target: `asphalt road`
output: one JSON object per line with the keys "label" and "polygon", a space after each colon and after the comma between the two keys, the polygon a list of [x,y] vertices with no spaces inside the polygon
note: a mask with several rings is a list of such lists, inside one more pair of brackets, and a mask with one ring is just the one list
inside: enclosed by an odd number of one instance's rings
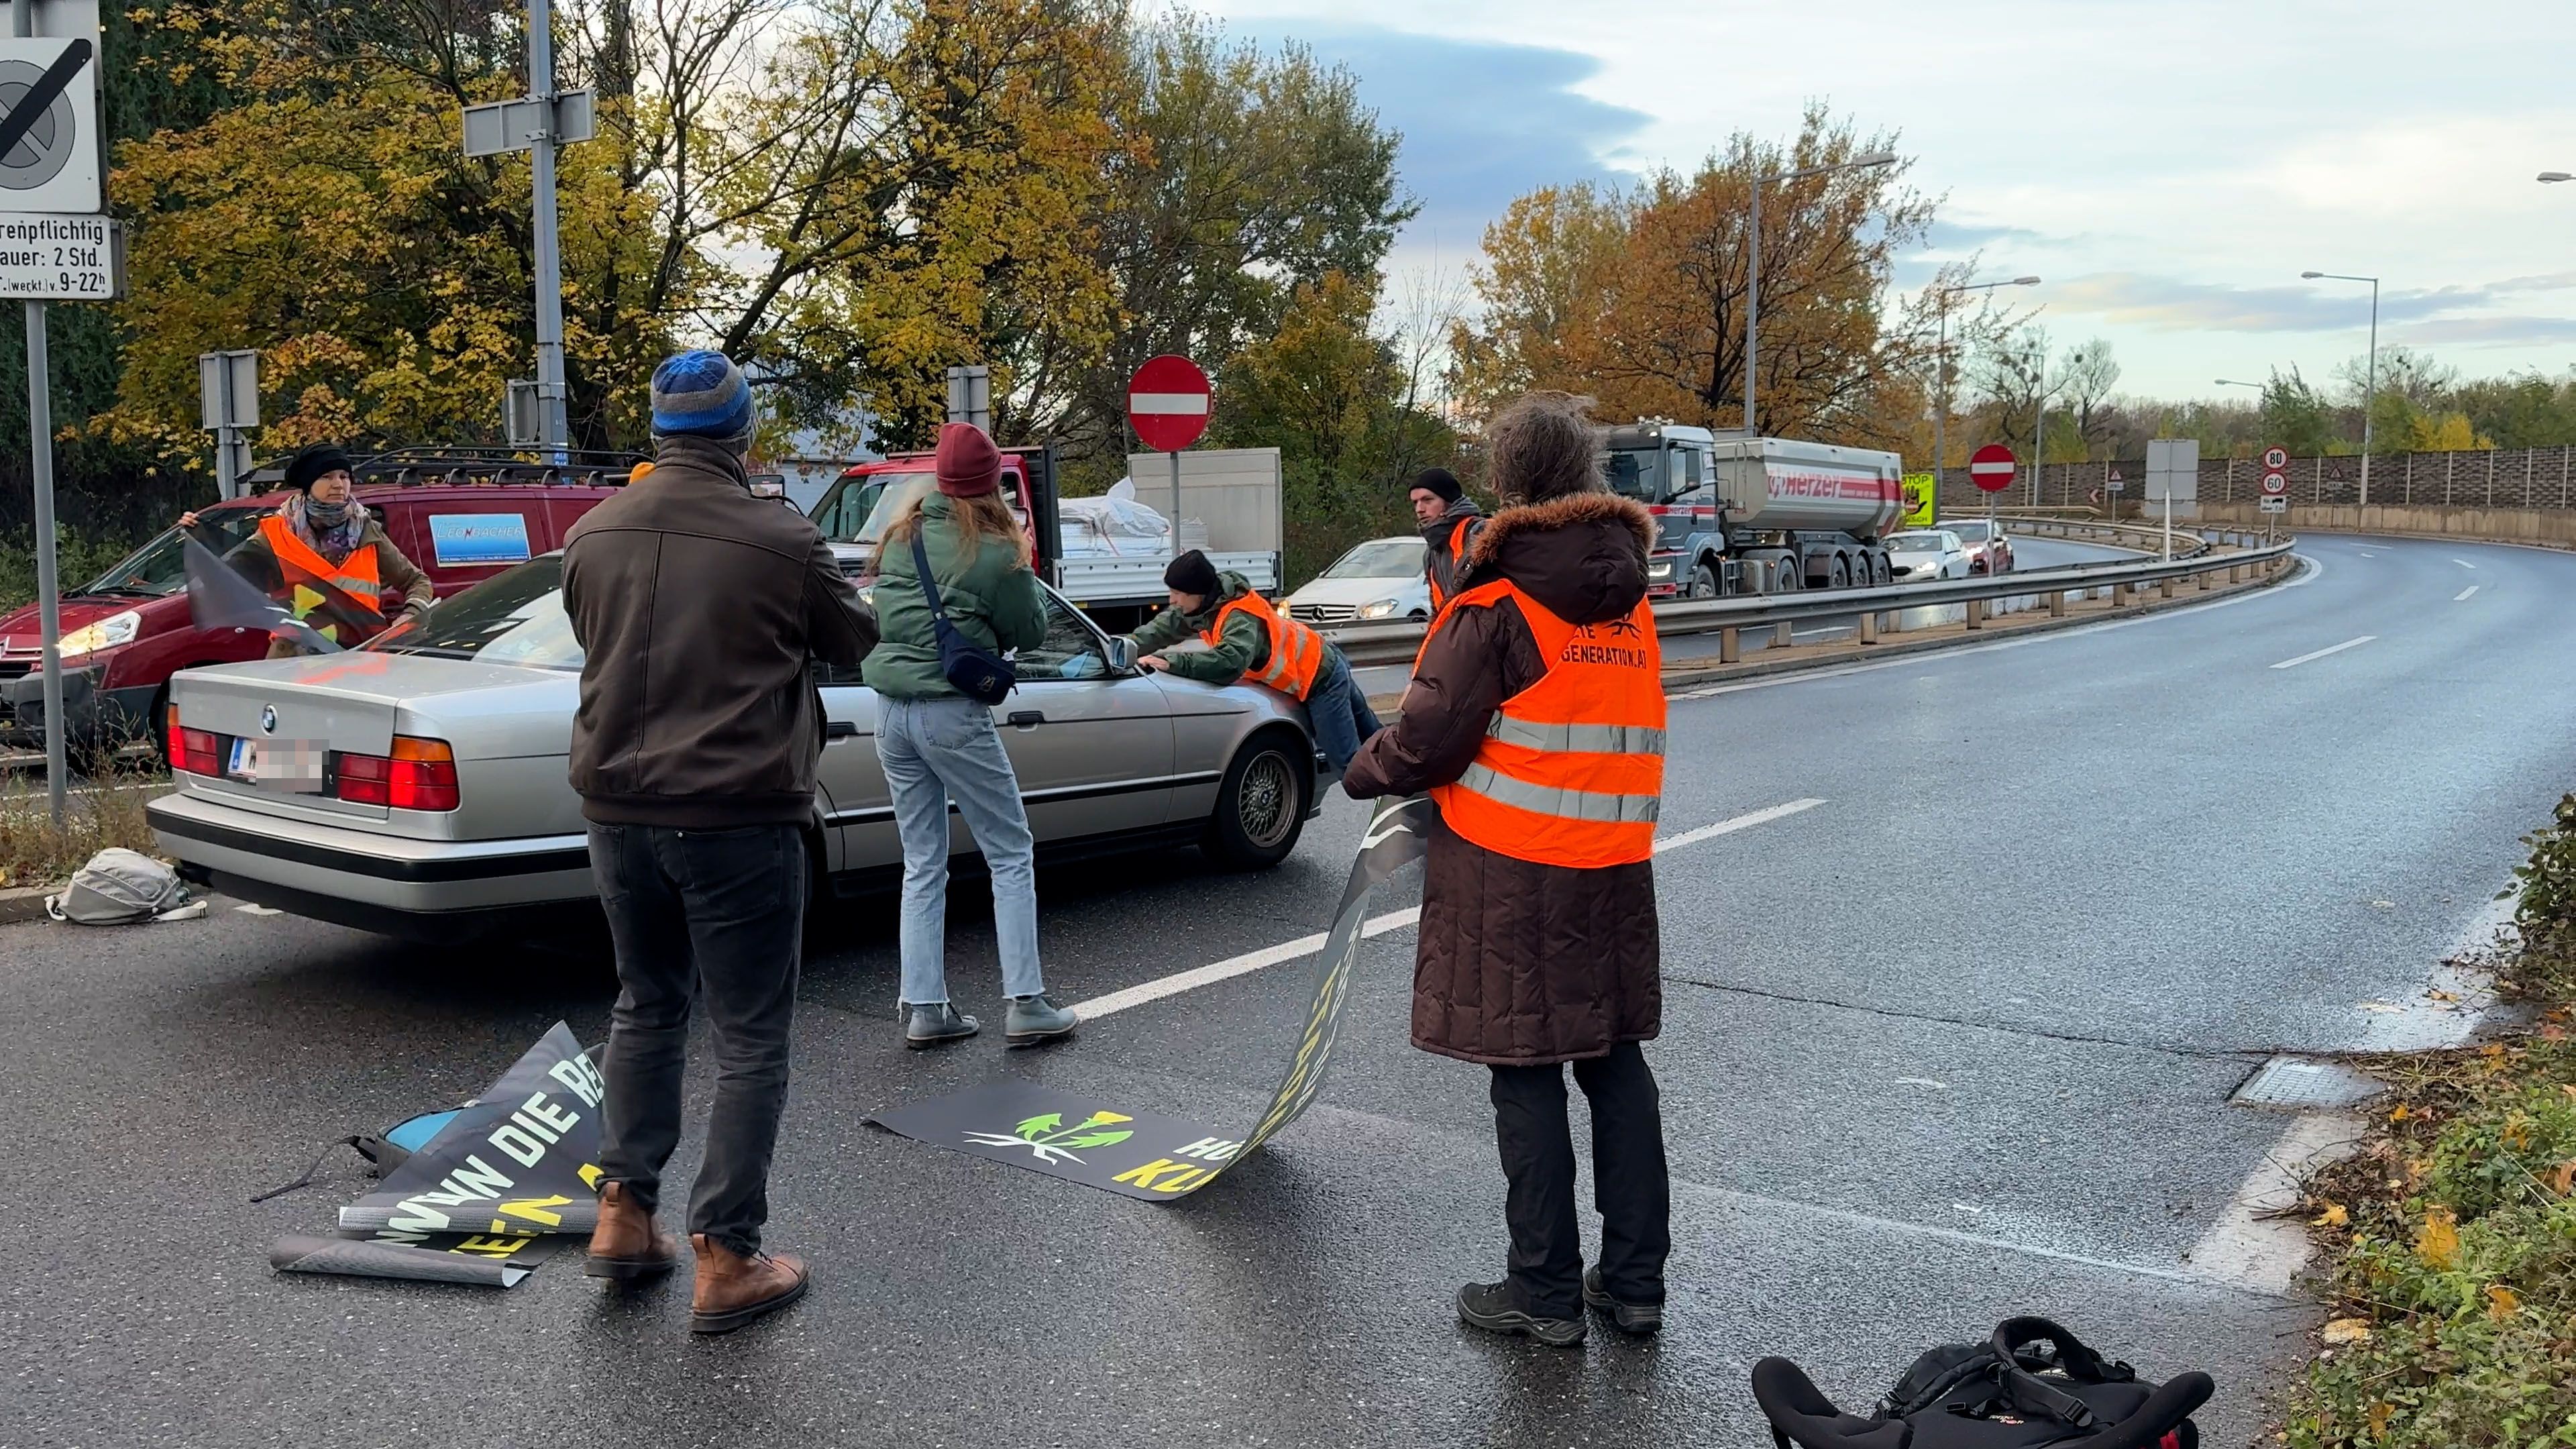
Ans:
{"label": "asphalt road", "polygon": [[[1674,702],[1667,836],[1797,801],[1820,803],[1658,857],[1669,993],[1659,1072],[1676,1177],[1676,1248],[1667,1334],[1558,1352],[1460,1329],[1448,1306],[1456,1283],[1499,1273],[1504,1248],[1484,1074],[1406,1044],[1410,930],[1368,942],[1325,1102],[1206,1194],[1158,1207],[917,1145],[862,1125],[868,1112],[1012,1072],[1215,1123],[1249,1120],[1288,1050],[1299,972],[1278,967],[1132,1007],[1045,1053],[900,1049],[889,903],[854,902],[808,970],[770,1236],[815,1262],[817,1288],[792,1314],[714,1343],[687,1339],[685,1278],[631,1300],[606,1297],[566,1256],[509,1293],[271,1274],[268,1241],[326,1225],[359,1176],[250,1206],[320,1143],[471,1094],[556,1019],[602,1034],[607,968],[578,948],[435,953],[223,903],[204,921],[94,933],[43,924],[0,929],[0,1100],[8,1104],[0,1225],[20,1249],[0,1295],[0,1446],[508,1443],[1040,1445],[1145,1442],[1395,1445],[1763,1445],[1744,1370],[1768,1352],[1797,1358],[1848,1404],[1866,1405],[1916,1351],[2026,1311],[2052,1316],[2151,1375],[2206,1368],[2222,1387],[2202,1421],[2213,1445],[2252,1439],[2312,1311],[2189,1256],[2280,1139],[2285,1119],[2225,1102],[2266,1054],[2371,1041],[2502,883],[2576,757],[2575,557],[2481,546],[2318,539],[2300,582],[2202,607],[1831,672],[1698,691]],[[1318,930],[1357,838],[1359,808],[1338,800],[1286,865],[1263,877],[1213,876],[1188,852],[1049,875],[1042,928],[1051,984],[1079,1001]],[[952,980],[966,1008],[998,1012],[986,914],[967,888],[954,911]]]}

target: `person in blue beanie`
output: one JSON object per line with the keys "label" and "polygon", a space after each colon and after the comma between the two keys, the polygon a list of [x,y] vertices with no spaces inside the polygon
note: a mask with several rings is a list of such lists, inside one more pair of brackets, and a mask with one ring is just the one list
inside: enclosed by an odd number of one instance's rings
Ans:
{"label": "person in blue beanie", "polygon": [[663,1168],[680,1137],[684,1060],[692,1003],[704,1001],[718,1062],[704,1162],[691,1192],[688,1220],[696,1261],[692,1331],[726,1333],[799,1298],[809,1279],[801,1260],[763,1251],[766,1187],[785,1091],[807,888],[807,836],[824,733],[812,662],[857,666],[879,636],[874,613],[841,572],[815,524],[752,493],[744,462],[758,416],[743,372],[721,352],[693,350],[665,360],[651,380],[657,466],[585,515],[569,536],[564,557],[564,604],[585,657],[570,752],[570,781],[583,800],[592,870],[613,937],[620,985],[606,1053],[600,1213],[586,1271],[621,1283],[653,1278],[675,1266],[678,1244],[655,1225]]}

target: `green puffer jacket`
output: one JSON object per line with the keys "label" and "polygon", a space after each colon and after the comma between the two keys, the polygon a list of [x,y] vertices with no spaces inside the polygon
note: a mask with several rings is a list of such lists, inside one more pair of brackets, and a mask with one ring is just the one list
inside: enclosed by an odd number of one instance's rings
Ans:
{"label": "green puffer jacket", "polygon": [[[1206,650],[1167,655],[1168,671],[1175,676],[1216,685],[1228,685],[1267,662],[1269,635],[1257,615],[1241,610],[1230,618],[1221,639]],[[1168,606],[1133,635],[1139,657],[1155,654],[1186,640],[1200,640],[1222,606],[1253,591],[1247,578],[1236,571],[1220,573],[1220,593],[1209,599],[1201,611],[1189,615]]]}
{"label": "green puffer jacket", "polygon": [[[926,550],[950,621],[971,641],[996,652],[1037,647],[1047,635],[1047,609],[1039,584],[1010,540],[986,539],[972,561],[961,561],[952,500],[935,492],[923,500],[921,515]],[[959,696],[942,674],[933,618],[920,587],[910,539],[881,548],[872,599],[879,620],[880,640],[863,665],[863,683],[888,697],[915,699]]]}

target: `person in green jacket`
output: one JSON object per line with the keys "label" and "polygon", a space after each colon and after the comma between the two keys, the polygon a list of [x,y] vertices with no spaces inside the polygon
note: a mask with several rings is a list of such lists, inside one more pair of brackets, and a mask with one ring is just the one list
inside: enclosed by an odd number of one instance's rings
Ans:
{"label": "person in green jacket", "polygon": [[[1221,687],[1246,677],[1289,693],[1305,703],[1317,745],[1326,756],[1332,779],[1337,781],[1363,743],[1382,727],[1339,648],[1267,603],[1238,571],[1219,572],[1200,550],[1179,554],[1165,574],[1169,606],[1132,635],[1141,667]],[[1274,630],[1291,640],[1306,639],[1319,648],[1316,668],[1302,695],[1269,678]],[[1193,639],[1205,645],[1203,649],[1169,652]],[[1226,608],[1249,597],[1259,608]]]}
{"label": "person in green jacket", "polygon": [[1015,1047],[1062,1036],[1074,1029],[1075,1015],[1047,998],[1038,956],[1032,839],[1016,775],[988,708],[963,695],[947,681],[914,547],[918,539],[948,620],[970,641],[995,653],[1035,648],[1048,632],[1046,602],[1033,572],[1029,539],[1000,494],[1001,456],[981,427],[951,422],[940,433],[935,456],[937,488],[905,506],[882,532],[873,594],[881,638],[863,664],[863,680],[879,697],[876,749],[889,787],[905,859],[900,916],[900,1012],[907,1016],[907,1044],[918,1049],[971,1037],[981,1024],[950,1003],[944,959],[951,801],[965,821],[990,869],[995,926],[1008,1007],[1005,1038]]}

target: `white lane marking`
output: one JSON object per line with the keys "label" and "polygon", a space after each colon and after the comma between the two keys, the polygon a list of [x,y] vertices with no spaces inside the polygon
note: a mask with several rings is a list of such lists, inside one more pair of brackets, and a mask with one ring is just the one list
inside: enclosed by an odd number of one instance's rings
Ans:
{"label": "white lane marking", "polygon": [[[1314,954],[1324,946],[1328,935],[1319,932],[1126,988],[1075,1004],[1071,1008],[1086,1022],[1161,999]],[[1742,815],[1657,841],[1653,849],[1658,854],[1766,823],[1819,806],[1826,801],[1810,797]],[[1362,927],[1362,937],[1371,938],[1419,923],[1419,906],[1367,918]]]}
{"label": "white lane marking", "polygon": [[2288,669],[2372,642],[2377,636],[2366,635],[2271,665],[2271,669]]}
{"label": "white lane marking", "polygon": [[[2193,1270],[2211,1279],[2286,1295],[2306,1260],[2310,1245],[2302,1223],[2280,1211],[2299,1202],[2302,1181],[2318,1167],[2348,1151],[2361,1133],[2351,1116],[2315,1112],[2297,1117],[2244,1181],[2230,1203],[2184,1258]],[[2456,1046],[2470,1039],[2494,998],[2491,976],[2473,964],[2509,946],[2519,893],[2510,891],[2480,909],[2459,932],[2415,1004],[2367,1019],[2351,1049],[2363,1052],[2416,1051]],[[2436,991],[2456,1004],[2436,1008]]]}
{"label": "white lane marking", "polygon": [[282,914],[280,910],[255,904],[239,904],[234,909],[238,912],[255,916],[272,916]]}
{"label": "white lane marking", "polygon": [[2360,552],[2359,556],[2366,559],[2374,559],[2378,557],[2378,554],[2367,552]]}
{"label": "white lane marking", "polygon": [[2468,600],[2479,591],[2481,586],[2472,585],[2455,596],[2454,601],[2459,602]]}
{"label": "white lane marking", "polygon": [[2183,1257],[2195,1275],[2286,1297],[2305,1263],[2309,1247],[2305,1226],[2296,1216],[2285,1213],[2300,1202],[2302,1180],[2323,1163],[2350,1150],[2361,1134],[2359,1123],[2338,1114],[2308,1114],[2296,1119],[2240,1186],[2226,1208]]}
{"label": "white lane marking", "polygon": [[2474,571],[2477,567],[2475,564],[2463,559],[2453,558],[2452,561],[2462,567]]}
{"label": "white lane marking", "polygon": [[2294,555],[2306,567],[2300,574],[2276,586],[2233,594],[2204,603],[2035,633],[1985,644],[1949,647],[1915,656],[1901,656],[1877,662],[1793,672],[1672,693],[1667,697],[1674,700],[1697,700],[1740,692],[1828,681],[1892,668],[1923,667],[1930,663],[2069,639],[2182,617],[2279,596],[2282,591],[2308,585],[2326,572],[2322,561],[2309,554]]}

